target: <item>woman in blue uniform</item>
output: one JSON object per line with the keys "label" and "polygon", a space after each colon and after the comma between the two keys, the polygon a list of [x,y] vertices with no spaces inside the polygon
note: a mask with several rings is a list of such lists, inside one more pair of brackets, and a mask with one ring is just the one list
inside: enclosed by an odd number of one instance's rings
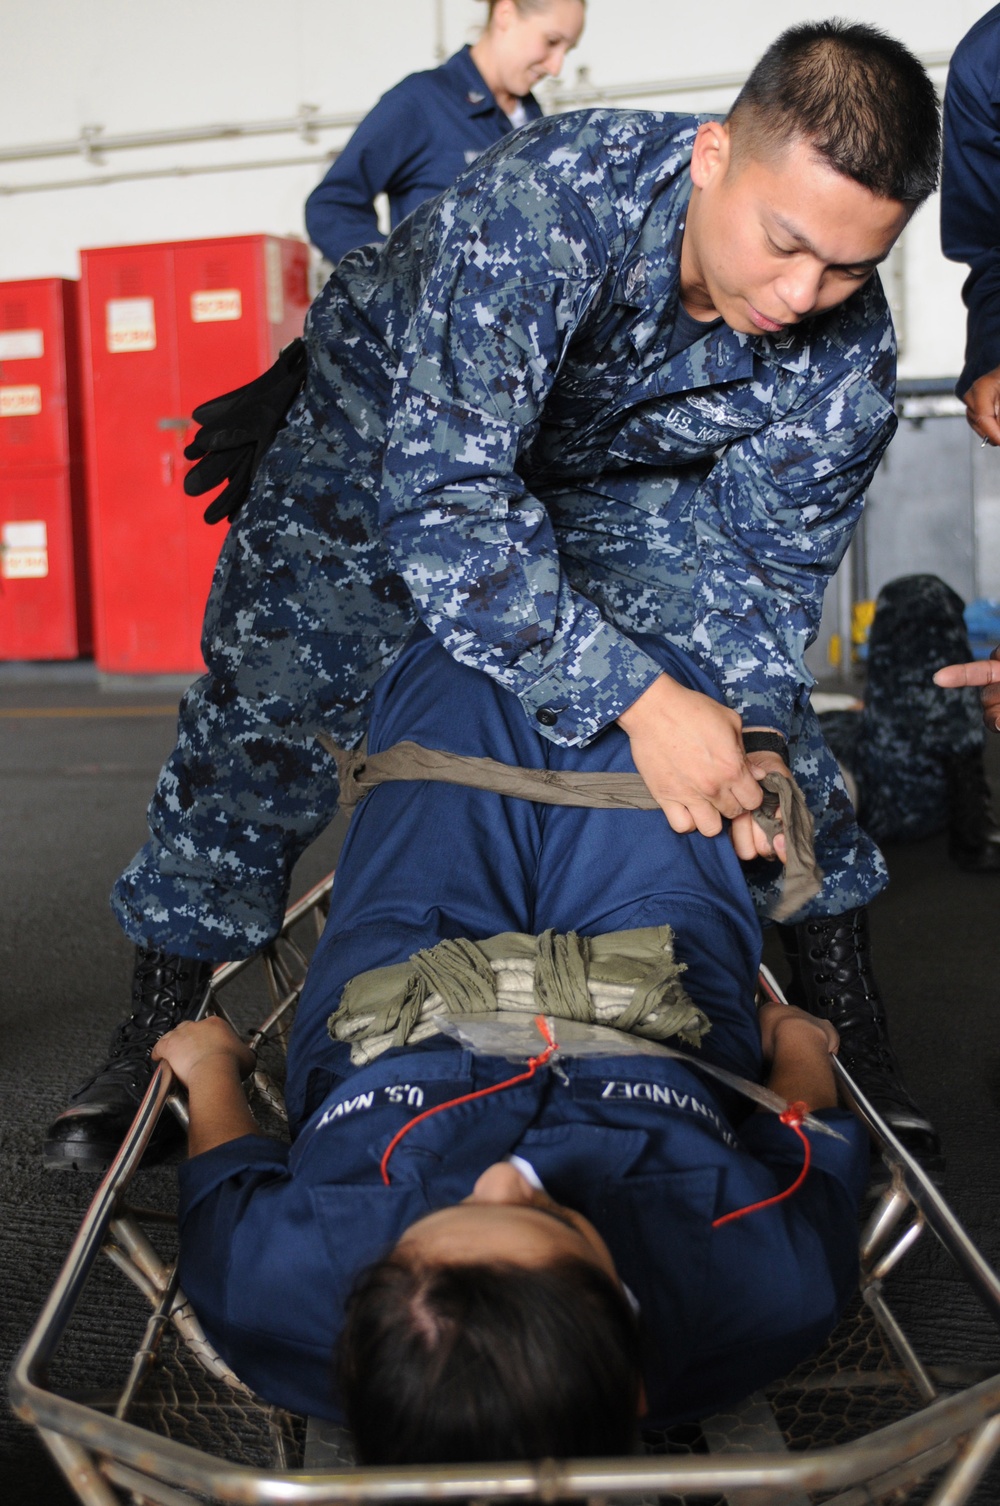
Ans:
{"label": "woman in blue uniform", "polygon": [[373,202],[380,193],[388,194],[392,228],[423,201],[447,188],[477,156],[512,130],[542,114],[530,90],[542,77],[559,75],[568,51],[577,44],[585,22],[585,0],[489,0],[489,18],[479,41],[455,54],[437,69],[412,74],[386,93],[360,125],[306,203],[306,223],[311,240],[333,264],[354,247],[382,239]]}
{"label": "woman in blue uniform", "polygon": [[[353,816],[337,877],[331,918],[311,969],[290,1044],[287,1092],[292,1147],[259,1136],[239,1086],[249,1053],[220,1020],[181,1024],[156,1046],[189,1088],[190,1158],[181,1170],[181,1282],[214,1345],[262,1396],[300,1412],[349,1420],[364,1462],[560,1457],[628,1451],[642,1409],[652,1426],[709,1414],[786,1371],[824,1338],[856,1281],[856,1210],[867,1179],[867,1138],[853,1117],[835,1107],[833,1027],[790,1007],[752,1005],[761,934],[731,841],[673,832],[652,811],[551,806],[418,779],[379,786]],[[555,952],[587,936],[588,969],[601,939],[613,958],[635,960],[653,928],[670,998],[684,1016],[688,1055],[806,1101],[839,1137],[785,1124],[686,1060],[625,1051],[633,1037],[619,1036],[609,1055],[539,1057],[535,1070],[462,1047],[431,1022],[421,1038],[377,1052],[372,1035],[333,1039],[359,988],[381,993],[414,964],[441,969],[449,940],[556,932]],[[379,685],[368,744],[373,754],[405,740],[537,770],[634,774],[627,736],[615,727],[583,749],[558,747],[529,728],[515,697],[420,635]],[[645,638],[642,645],[688,686],[719,695],[684,653]],[[813,1163],[802,1180],[806,1135]]]}

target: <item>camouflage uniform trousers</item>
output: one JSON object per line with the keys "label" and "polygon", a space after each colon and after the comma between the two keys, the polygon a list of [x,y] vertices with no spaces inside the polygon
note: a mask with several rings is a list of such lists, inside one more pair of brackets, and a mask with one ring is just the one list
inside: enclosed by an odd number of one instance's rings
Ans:
{"label": "camouflage uniform trousers", "polygon": [[[309,443],[310,418],[302,412],[268,452],[246,506],[225,539],[213,580],[201,643],[208,671],[190,687],[180,703],[177,744],[159,778],[148,812],[150,839],[118,880],[111,905],[130,940],[209,961],[233,960],[253,955],[277,933],[286,906],[291,869],[302,852],[325,828],[336,812],[338,789],[334,761],[314,738],[324,728],[349,748],[363,738],[372,689],[409,636],[417,619],[408,593],[371,530],[370,476],[325,440]],[[337,498],[331,523],[331,486]]]}
{"label": "camouflage uniform trousers", "polygon": [[978,693],[974,690],[944,690],[931,683],[934,671],[946,664],[969,661],[972,656],[960,597],[937,576],[922,574],[900,578],[885,585],[879,595],[869,639],[867,687],[863,712],[826,713],[821,719],[822,730],[839,760],[857,779],[861,825],[878,841],[919,839],[943,830],[948,823],[948,762],[982,751],[984,735]]}
{"label": "camouflage uniform trousers", "polygon": [[[322,728],[344,746],[355,746],[364,734],[372,690],[414,629],[417,615],[374,525],[377,466],[363,467],[347,426],[341,445],[311,434],[311,419],[301,409],[266,457],[245,512],[232,527],[220,554],[205,622],[203,648],[209,672],[193,685],[181,702],[177,747],[162,772],[149,809],[150,839],[116,884],[111,905],[132,941],[212,961],[251,956],[276,934],[284,914],[292,865],[336,813],[337,787],[333,761],[314,739]],[[820,895],[798,916],[838,914],[868,902],[888,881],[879,849],[859,829],[843,780],[808,704],[802,704],[791,730],[792,767],[817,821],[817,852],[826,876]],[[659,633],[690,653],[689,606],[682,589],[672,597],[657,572],[658,551],[648,515],[641,514],[623,575],[614,572],[615,543],[630,533],[619,520],[588,563],[566,558],[573,583],[626,631]],[[757,912],[766,917],[777,894],[781,869],[762,860],[746,869]]]}

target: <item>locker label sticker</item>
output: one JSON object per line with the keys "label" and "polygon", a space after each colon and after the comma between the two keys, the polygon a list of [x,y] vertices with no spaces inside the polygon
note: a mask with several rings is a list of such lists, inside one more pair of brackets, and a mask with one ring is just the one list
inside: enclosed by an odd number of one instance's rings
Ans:
{"label": "locker label sticker", "polygon": [[47,527],[44,521],[5,522],[0,531],[0,573],[6,579],[45,578],[48,574]]}
{"label": "locker label sticker", "polygon": [[153,350],[157,347],[153,298],[109,299],[106,304],[106,341],[108,352],[117,353]]}
{"label": "locker label sticker", "polygon": [[0,330],[0,361],[42,358],[44,354],[44,344],[43,331],[40,329]]}
{"label": "locker label sticker", "polygon": [[268,321],[272,324],[281,324],[284,319],[284,300],[282,255],[280,243],[272,238],[267,238],[264,243],[266,307]]}
{"label": "locker label sticker", "polygon": [[241,291],[235,288],[199,291],[191,293],[191,317],[193,322],[197,323],[231,321],[242,319]]}
{"label": "locker label sticker", "polygon": [[42,413],[42,399],[41,388],[37,385],[0,386],[0,418],[33,416]]}

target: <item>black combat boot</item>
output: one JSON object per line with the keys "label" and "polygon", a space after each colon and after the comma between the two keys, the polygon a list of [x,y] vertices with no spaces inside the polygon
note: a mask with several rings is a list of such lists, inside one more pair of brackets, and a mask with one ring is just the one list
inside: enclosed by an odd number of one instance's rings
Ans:
{"label": "black combat boot", "polygon": [[832,1023],[840,1035],[839,1057],[851,1076],[900,1141],[926,1169],[939,1176],[944,1169],[939,1136],[906,1087],[888,1037],[885,1012],[871,965],[867,910],[859,909],[833,917],[808,920],[779,930],[793,976],[788,1001]]}
{"label": "black combat boot", "polygon": [[971,753],[951,758],[946,765],[948,788],[948,854],[959,868],[970,872],[1000,872],[1000,832],[991,806],[990,793],[985,774],[982,751],[978,749]]}
{"label": "black combat boot", "polygon": [[[132,1012],[118,1028],[111,1040],[108,1060],[71,1096],[70,1105],[49,1127],[44,1142],[44,1162],[50,1168],[102,1171],[110,1164],[128,1130],[155,1069],[149,1055],[157,1039],[182,1021],[198,1016],[212,972],[213,965],[138,946],[132,985]],[[179,1125],[170,1112],[162,1114],[147,1152],[147,1160],[163,1155],[179,1139]]]}

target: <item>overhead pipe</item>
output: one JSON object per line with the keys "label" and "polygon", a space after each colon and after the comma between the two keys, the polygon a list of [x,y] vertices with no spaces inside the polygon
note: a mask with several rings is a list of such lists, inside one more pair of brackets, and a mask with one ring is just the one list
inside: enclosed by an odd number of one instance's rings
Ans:
{"label": "overhead pipe", "polygon": [[293,167],[312,166],[318,173],[326,170],[339,152],[321,154],[245,160],[237,162],[174,166],[108,173],[90,178],[79,177],[60,180],[56,179],[24,183],[0,183],[0,198],[26,194],[84,188],[99,189],[130,182],[194,177],[208,175]]}
{"label": "overhead pipe", "polygon": [[12,162],[81,155],[94,163],[109,152],[270,135],[295,134],[312,145],[321,130],[354,128],[363,116],[355,112],[339,114],[321,114],[317,106],[303,103],[295,116],[254,122],[212,124],[105,136],[102,125],[84,125],[76,138],[0,149],[0,162]]}
{"label": "overhead pipe", "polygon": [[[294,116],[241,123],[219,123],[152,131],[105,135],[101,124],[84,125],[77,138],[0,148],[0,162],[30,161],[61,156],[82,156],[92,161],[110,152],[268,135],[295,134],[311,144],[319,131],[354,128],[366,112],[323,114],[316,105],[303,103]],[[631,83],[597,84],[590,79],[589,69],[580,68],[574,85],[564,86],[554,79],[545,92],[547,100],[557,110],[584,103],[627,98],[651,97],[740,88],[746,73],[709,74]],[[946,66],[950,59],[949,51],[922,55],[920,60],[928,67]],[[435,52],[443,48],[443,16],[439,23]]]}
{"label": "overhead pipe", "polygon": [[[308,144],[315,144],[320,132],[353,129],[364,116],[356,112],[325,114],[312,104],[301,104],[295,116],[240,123],[220,123],[152,131],[105,135],[103,125],[83,125],[77,138],[0,148],[0,164],[80,155],[97,169],[107,153],[292,133]],[[543,92],[548,110],[558,112],[582,105],[695,93],[737,90],[744,83],[745,73],[709,74],[629,83],[595,84],[586,68],[579,68],[574,85],[564,86],[554,79]],[[335,151],[318,156],[260,160],[241,163],[155,169],[66,180],[0,184],[0,196],[167,177],[278,167],[328,164],[336,155]],[[951,53],[943,51],[923,54],[920,59],[927,68],[947,67]],[[435,53],[443,51],[444,40],[442,0],[436,0],[437,33]]]}

